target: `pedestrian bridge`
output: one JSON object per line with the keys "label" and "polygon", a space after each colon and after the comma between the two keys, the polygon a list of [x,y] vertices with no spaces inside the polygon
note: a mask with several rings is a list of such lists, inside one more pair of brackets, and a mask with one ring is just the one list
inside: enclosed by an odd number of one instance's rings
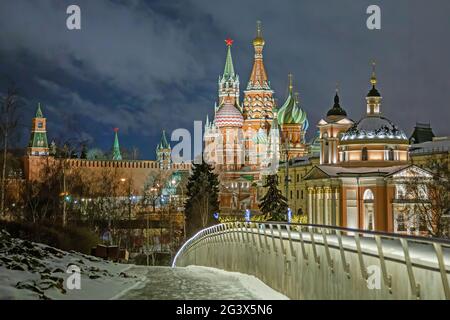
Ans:
{"label": "pedestrian bridge", "polygon": [[332,226],[305,224],[236,222],[215,225],[202,230],[184,244],[174,258],[173,266],[183,266],[194,265],[211,267],[253,275],[265,282],[269,286],[292,299],[450,299],[450,241],[444,240],[343,228]]}

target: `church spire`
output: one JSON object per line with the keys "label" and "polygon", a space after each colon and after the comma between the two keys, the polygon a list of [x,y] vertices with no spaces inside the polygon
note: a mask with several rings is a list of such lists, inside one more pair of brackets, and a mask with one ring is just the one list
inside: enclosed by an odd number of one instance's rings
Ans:
{"label": "church spire", "polygon": [[112,160],[122,160],[122,156],[121,155],[119,142],[118,135],[119,128],[114,128],[114,139],[112,156]]}
{"label": "church spire", "polygon": [[262,53],[265,41],[262,35],[262,26],[260,21],[257,21],[256,36],[253,41],[254,53],[255,51],[253,66],[246,89],[244,92],[243,111],[244,119],[249,120],[272,119],[273,115],[272,109],[274,104],[273,91],[272,91],[263,60],[263,55]]}
{"label": "church spire", "polygon": [[379,97],[381,96],[379,92],[376,88],[377,80],[375,69],[376,65],[375,61],[372,61],[372,72],[370,80],[372,87],[367,96],[368,97]]}
{"label": "church spire", "polygon": [[288,83],[289,81],[288,90],[288,94],[291,95],[292,95],[293,89],[293,76],[290,72],[288,75]]}
{"label": "church spire", "polygon": [[239,76],[235,72],[232,57],[231,51],[231,47],[234,41],[228,37],[225,41],[227,48],[226,58],[223,75],[219,77],[219,83],[218,81],[219,90],[219,107],[223,104],[225,99],[231,99],[233,104],[239,107]]}
{"label": "church spire", "polygon": [[258,20],[256,23],[256,36],[254,40],[253,41],[253,45],[256,46],[264,46],[265,42],[262,35],[262,25],[261,21]]}
{"label": "church spire", "polygon": [[263,61],[263,55],[262,53],[265,42],[264,38],[262,36],[262,28],[261,21],[257,21],[257,25],[256,36],[253,41],[254,51],[255,51],[253,68],[250,77],[247,87],[247,90],[254,90],[263,89],[270,90],[270,85],[265,68]]}
{"label": "church spire", "polygon": [[226,78],[234,77],[236,75],[235,74],[232,57],[231,52],[231,47],[234,41],[234,40],[233,40],[229,38],[225,40],[227,48],[227,52],[225,65],[224,70],[223,77]]}
{"label": "church spire", "polygon": [[41,105],[39,101],[38,106],[36,112],[36,113],[35,117],[38,118],[43,118],[43,114],[41,109]]}
{"label": "church spire", "polygon": [[374,60],[372,63],[372,72],[370,80],[370,84],[372,85],[371,89],[367,95],[366,99],[367,105],[367,106],[366,110],[368,115],[374,115],[379,116],[381,113],[381,100],[382,98],[379,92],[376,87],[376,86],[378,82],[375,71],[375,67],[376,65]]}

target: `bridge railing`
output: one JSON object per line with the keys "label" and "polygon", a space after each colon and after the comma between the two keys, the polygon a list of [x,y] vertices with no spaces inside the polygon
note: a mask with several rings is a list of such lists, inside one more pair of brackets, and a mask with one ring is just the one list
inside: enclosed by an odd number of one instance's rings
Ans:
{"label": "bridge railing", "polygon": [[[185,243],[174,258],[173,267],[191,264],[198,264],[251,274],[256,276],[274,288],[293,298],[358,298],[393,298],[437,298],[450,299],[449,277],[450,273],[450,241],[446,240],[322,225],[266,222],[232,222],[213,226],[200,231]],[[311,289],[314,293],[309,297],[304,288],[296,288],[292,281],[297,281],[299,286],[316,285],[304,277],[310,277],[316,280],[319,285],[336,291],[336,285],[341,285],[358,293],[354,295],[347,293],[335,293],[330,295],[315,288]],[[383,289],[376,293],[365,290],[372,275],[374,264],[379,270],[379,275]],[[343,279],[357,281],[357,283],[347,283]],[[336,275],[333,280],[329,275]]]}

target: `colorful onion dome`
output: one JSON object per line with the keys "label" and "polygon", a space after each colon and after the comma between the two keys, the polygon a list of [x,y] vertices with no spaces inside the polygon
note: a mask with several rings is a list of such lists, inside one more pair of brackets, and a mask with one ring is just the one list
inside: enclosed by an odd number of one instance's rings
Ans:
{"label": "colorful onion dome", "polygon": [[223,127],[242,127],[243,125],[244,119],[241,112],[228,100],[220,107],[216,114],[215,121],[216,126],[220,128]]}
{"label": "colorful onion dome", "polygon": [[290,81],[289,88],[289,92],[288,96],[286,100],[282,106],[278,111],[278,122],[280,125],[287,124],[298,124],[304,126],[308,126],[307,116],[306,113],[300,106],[299,100],[297,95],[293,96],[293,92],[292,77],[290,74],[289,81]]}

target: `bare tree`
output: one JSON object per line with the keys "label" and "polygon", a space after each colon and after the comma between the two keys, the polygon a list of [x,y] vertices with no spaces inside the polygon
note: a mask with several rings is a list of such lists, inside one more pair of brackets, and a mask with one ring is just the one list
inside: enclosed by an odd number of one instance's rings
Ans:
{"label": "bare tree", "polygon": [[151,205],[154,213],[156,211],[156,207],[157,201],[161,199],[163,187],[164,187],[166,183],[168,178],[168,174],[160,170],[156,171],[153,171],[149,173],[146,180],[144,185],[142,198],[141,202],[143,207],[147,207]]}
{"label": "bare tree", "polygon": [[413,200],[412,209],[404,218],[403,223],[409,227],[408,224],[414,224],[413,228],[419,228],[430,236],[435,237],[445,237],[448,231],[448,227],[450,210],[450,172],[447,162],[430,161],[427,166],[433,174],[431,177],[422,177],[418,176],[413,178],[405,179],[404,183],[405,187],[405,197],[409,199]]}
{"label": "bare tree", "polygon": [[16,129],[18,124],[19,118],[18,110],[20,109],[19,96],[17,88],[12,84],[7,90],[6,94],[2,98],[0,113],[0,130],[1,136],[3,140],[3,155],[2,172],[1,179],[0,202],[0,211],[2,215],[4,215],[5,201],[5,184],[6,176],[7,160],[7,156],[9,144],[8,145],[9,139]]}
{"label": "bare tree", "polygon": [[67,206],[70,210],[75,211],[74,199],[78,198],[82,191],[83,187],[83,181],[81,178],[81,171],[77,168],[70,168],[64,172],[66,183],[63,185],[63,162],[50,157],[42,158],[43,162],[39,172],[39,178],[36,180],[28,180],[24,182],[24,186],[22,192],[22,201],[25,207],[24,218],[35,223],[43,221],[61,222],[61,206]]}
{"label": "bare tree", "polygon": [[88,221],[91,226],[111,229],[114,242],[120,245],[122,237],[117,227],[117,223],[125,218],[126,212],[130,204],[128,194],[129,193],[127,184],[120,181],[122,176],[117,168],[102,168],[102,169],[89,175],[85,175],[83,179],[85,187],[82,194],[82,199],[83,217]]}
{"label": "bare tree", "polygon": [[[61,188],[62,190],[61,195],[64,197],[69,196],[68,185],[72,182],[67,178],[70,178],[70,174],[66,173],[69,171],[74,171],[73,168],[68,168],[68,159],[74,158],[78,158],[78,151],[79,153],[87,143],[87,141],[80,138],[78,134],[76,134],[75,137],[63,139],[58,140],[61,142],[56,142],[56,151],[55,158],[58,163],[56,165],[61,171]],[[63,197],[62,207],[62,225],[66,226],[68,220],[67,213],[67,202]],[[70,122],[66,124],[67,128],[72,127]],[[69,133],[72,130],[68,130]]]}

